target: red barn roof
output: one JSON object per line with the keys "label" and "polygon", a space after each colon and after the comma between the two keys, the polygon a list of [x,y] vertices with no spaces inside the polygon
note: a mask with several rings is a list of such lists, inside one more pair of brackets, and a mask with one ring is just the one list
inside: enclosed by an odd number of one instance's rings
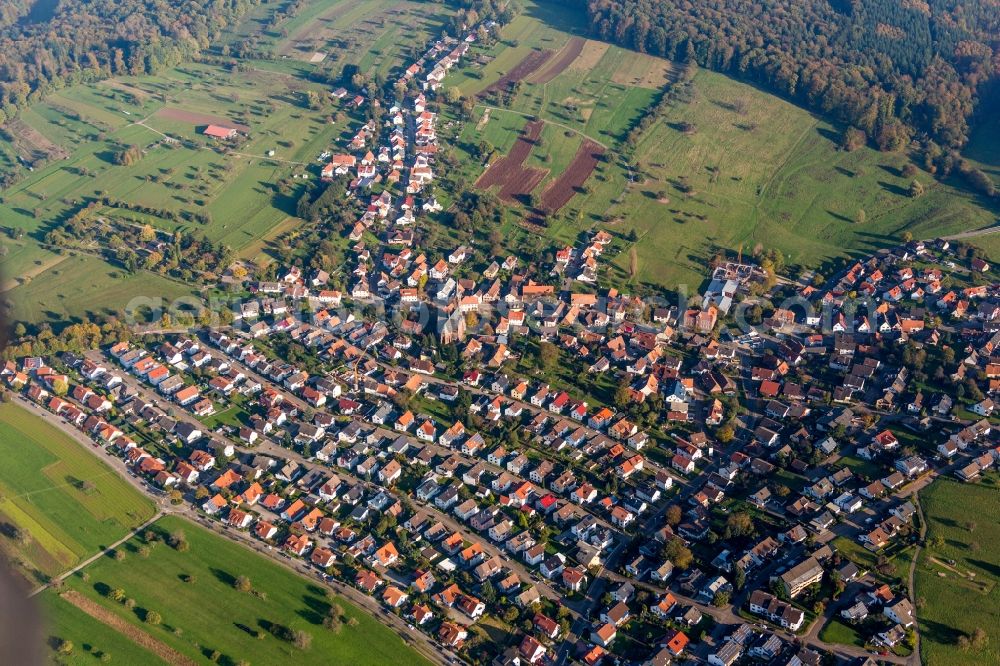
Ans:
{"label": "red barn roof", "polygon": [[209,125],[203,130],[203,134],[210,137],[226,139],[233,137],[236,133],[236,129],[215,125]]}

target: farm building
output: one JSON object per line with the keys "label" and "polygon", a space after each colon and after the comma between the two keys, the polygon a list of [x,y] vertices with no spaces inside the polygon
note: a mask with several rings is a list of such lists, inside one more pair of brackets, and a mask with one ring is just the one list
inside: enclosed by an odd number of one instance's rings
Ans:
{"label": "farm building", "polygon": [[235,137],[237,133],[237,129],[214,125],[208,125],[203,131],[204,135],[214,138],[223,139],[231,139]]}

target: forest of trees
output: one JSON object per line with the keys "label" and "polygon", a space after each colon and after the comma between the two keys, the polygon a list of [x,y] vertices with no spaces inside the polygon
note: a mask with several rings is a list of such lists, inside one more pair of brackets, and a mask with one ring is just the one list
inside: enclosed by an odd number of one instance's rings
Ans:
{"label": "forest of trees", "polygon": [[969,123],[978,101],[994,91],[1000,58],[996,48],[1000,25],[1000,14],[993,3],[974,0],[648,0],[587,0],[588,19],[595,36],[633,49],[699,65],[759,83],[776,92],[863,131],[867,138],[886,151],[900,148],[914,137],[923,138],[930,150],[946,152],[961,147],[968,139]]}
{"label": "forest of trees", "polygon": [[503,25],[509,23],[517,12],[518,8],[512,0],[459,0],[453,3],[445,0],[445,4],[458,4],[459,10],[452,17],[448,25],[448,31],[454,36],[460,36],[463,30],[482,21],[494,20]]}
{"label": "forest of trees", "polygon": [[28,13],[33,3],[29,0],[6,0],[0,3],[0,28],[4,28],[14,24],[22,20]]}
{"label": "forest of trees", "polygon": [[0,124],[13,117],[19,109],[43,97],[49,92],[77,82],[102,79],[113,75],[150,73],[174,65],[206,48],[222,29],[236,21],[259,0],[60,0],[45,21],[26,21],[29,2],[4,0],[0,5]]}

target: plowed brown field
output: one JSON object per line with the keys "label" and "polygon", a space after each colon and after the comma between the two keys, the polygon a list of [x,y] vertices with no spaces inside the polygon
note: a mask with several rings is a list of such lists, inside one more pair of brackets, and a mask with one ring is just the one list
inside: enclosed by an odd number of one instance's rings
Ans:
{"label": "plowed brown field", "polygon": [[551,50],[543,50],[539,51],[533,51],[527,55],[516,65],[502,77],[479,93],[479,97],[483,97],[495,91],[504,89],[511,83],[525,79],[530,76],[549,60],[553,53]]}
{"label": "plowed brown field", "polygon": [[509,153],[491,164],[476,182],[476,186],[484,190],[499,185],[499,196],[508,201],[522,201],[539,184],[548,172],[545,170],[523,166],[530,153],[533,146],[540,136],[543,125],[542,121],[535,120],[527,123]]}
{"label": "plowed brown field", "polygon": [[572,37],[562,49],[558,52],[557,56],[553,59],[542,69],[541,69],[529,79],[532,83],[545,84],[552,80],[570,66],[582,52],[587,41],[579,37]]}
{"label": "plowed brown field", "polygon": [[546,188],[542,196],[542,205],[549,211],[556,212],[569,201],[576,192],[586,181],[595,168],[604,153],[604,147],[586,138],[581,145],[570,164],[562,174]]}

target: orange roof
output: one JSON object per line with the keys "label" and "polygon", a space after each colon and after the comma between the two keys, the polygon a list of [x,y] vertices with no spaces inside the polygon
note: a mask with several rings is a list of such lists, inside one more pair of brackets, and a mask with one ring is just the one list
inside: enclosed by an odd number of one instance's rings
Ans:
{"label": "orange roof", "polygon": [[392,542],[388,542],[377,550],[375,556],[379,561],[381,563],[385,564],[397,558],[398,558],[398,551]]}
{"label": "orange roof", "polygon": [[583,660],[588,666],[594,666],[600,662],[607,653],[602,647],[596,645],[584,655]]}
{"label": "orange roof", "polygon": [[240,475],[231,469],[228,469],[220,475],[213,483],[217,488],[224,489],[240,481],[241,479]]}
{"label": "orange roof", "polygon": [[255,528],[256,535],[260,538],[268,538],[272,531],[277,530],[271,523],[264,521],[259,521]]}
{"label": "orange roof", "polygon": [[244,502],[252,504],[255,503],[263,491],[263,489],[258,482],[254,482],[240,495],[240,499]]}
{"label": "orange roof", "polygon": [[394,586],[390,585],[383,591],[383,599],[389,606],[398,606],[406,596],[405,592]]}
{"label": "orange roof", "polygon": [[545,295],[554,293],[554,287],[550,285],[525,285],[522,289],[522,296],[537,295]]}
{"label": "orange roof", "polygon": [[596,632],[599,637],[605,642],[609,641],[617,632],[615,625],[609,623],[605,623]]}
{"label": "orange roof", "polygon": [[683,651],[688,644],[689,640],[685,633],[676,630],[671,637],[668,633],[669,639],[666,644],[668,648],[676,655]]}
{"label": "orange roof", "polygon": [[318,508],[313,508],[308,514],[301,518],[300,522],[305,528],[310,530],[315,528],[323,514]]}

